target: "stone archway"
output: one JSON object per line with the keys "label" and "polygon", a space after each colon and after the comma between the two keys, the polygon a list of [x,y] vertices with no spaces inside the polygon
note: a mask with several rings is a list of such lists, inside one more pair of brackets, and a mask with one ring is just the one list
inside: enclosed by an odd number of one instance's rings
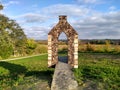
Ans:
{"label": "stone archway", "polygon": [[67,21],[67,16],[59,16],[59,20],[58,24],[54,27],[53,28],[48,34],[48,67],[50,67],[56,64],[57,64],[58,60],[58,52],[57,54],[58,50],[58,41],[59,35],[62,33],[60,32],[64,32],[66,35],[68,39],[68,64],[75,68],[78,68],[78,35],[77,33],[73,28]]}

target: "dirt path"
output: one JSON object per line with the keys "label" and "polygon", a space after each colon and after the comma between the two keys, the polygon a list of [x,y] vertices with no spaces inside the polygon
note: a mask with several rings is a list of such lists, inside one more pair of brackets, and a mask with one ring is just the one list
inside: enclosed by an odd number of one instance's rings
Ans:
{"label": "dirt path", "polygon": [[44,53],[42,54],[35,55],[29,56],[21,57],[9,59],[1,60],[0,61],[9,61],[21,59],[32,57],[36,56],[45,55],[48,53]]}

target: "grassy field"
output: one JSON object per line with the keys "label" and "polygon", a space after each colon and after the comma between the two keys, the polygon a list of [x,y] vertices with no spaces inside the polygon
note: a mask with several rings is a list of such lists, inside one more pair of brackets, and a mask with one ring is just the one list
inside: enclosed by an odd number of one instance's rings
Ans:
{"label": "grassy field", "polygon": [[[45,83],[44,88],[48,88],[46,90],[48,89],[49,90],[49,86],[52,79],[53,71],[52,69],[48,68],[47,67],[47,55],[44,55],[40,56],[36,56],[28,58],[22,59],[21,59],[14,61],[0,62],[0,90],[11,90],[11,88],[17,90],[18,90],[19,87],[19,90],[26,90],[26,88],[31,88],[31,87],[35,89],[34,87],[38,82],[38,84],[42,82],[43,83]],[[38,89],[40,86],[39,84],[39,86]],[[15,89],[16,88],[18,89]]]}
{"label": "grassy field", "polygon": [[[92,52],[101,53],[105,53],[108,52],[106,53],[120,54],[120,45],[116,45],[106,44],[100,45],[99,43],[98,45],[94,44],[80,44],[78,48],[78,51],[81,52]],[[58,50],[61,51],[67,50],[67,45],[59,45],[59,46]]]}
{"label": "grassy field", "polygon": [[[24,90],[34,88],[31,90],[37,90],[37,88],[41,88],[43,89],[50,90],[50,86],[54,69],[51,69],[47,67],[47,55],[44,55],[40,56],[36,56],[24,59],[22,59],[14,61],[0,62],[0,90]],[[88,52],[90,53],[79,53],[79,68],[77,69],[73,69],[75,76],[79,84],[79,87],[84,89],[82,90],[87,90],[89,89],[87,88],[92,88],[88,90],[119,90],[120,90],[120,56],[117,54],[99,53],[94,53]]]}
{"label": "grassy field", "polygon": [[79,68],[74,70],[75,75],[77,80],[78,80],[79,84],[80,87],[85,89],[86,90],[88,90],[89,87],[89,90],[120,90],[120,56],[116,54],[100,53],[79,53]]}

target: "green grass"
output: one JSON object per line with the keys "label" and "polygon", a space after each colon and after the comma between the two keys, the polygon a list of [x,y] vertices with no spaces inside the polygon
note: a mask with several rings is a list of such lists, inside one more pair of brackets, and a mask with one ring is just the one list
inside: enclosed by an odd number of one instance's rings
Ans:
{"label": "green grass", "polygon": [[[79,84],[80,88],[84,88],[90,87],[94,89],[95,90],[120,90],[120,56],[116,54],[100,53],[79,53],[79,67],[78,69],[74,69],[74,73],[77,80]],[[47,55],[44,55],[40,56],[36,56],[24,59],[15,60],[15,61],[0,62],[0,90],[11,90],[11,88],[15,90],[18,90],[18,88],[19,86],[24,85],[24,88],[26,88],[29,86],[31,86],[37,82],[47,82],[50,86],[51,79],[52,81],[52,77],[54,70],[52,69],[47,67]],[[62,52],[58,53],[61,54],[62,54]],[[19,89],[19,90],[23,90],[21,89]],[[16,87],[17,89],[15,89]]]}
{"label": "green grass", "polygon": [[35,83],[35,82],[40,80],[45,81],[49,83],[50,83],[50,82],[52,78],[53,70],[47,67],[47,55],[43,55],[41,56],[36,56],[28,58],[16,60],[14,61],[0,62],[0,90],[5,90],[9,88],[13,88],[23,84],[27,86],[28,84],[32,84]]}
{"label": "green grass", "polygon": [[[107,54],[106,52],[106,54],[102,53],[79,53],[79,68],[74,70],[76,78],[78,81],[80,86],[85,88],[89,87],[93,87],[94,90],[120,90],[120,56],[118,55]],[[88,86],[88,82],[92,84],[90,84]]]}

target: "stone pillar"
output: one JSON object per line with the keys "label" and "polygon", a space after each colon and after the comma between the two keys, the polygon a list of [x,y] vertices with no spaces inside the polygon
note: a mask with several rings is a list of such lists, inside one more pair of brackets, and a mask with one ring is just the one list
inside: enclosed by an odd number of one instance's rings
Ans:
{"label": "stone pillar", "polygon": [[74,38],[74,68],[78,68],[78,35],[75,35]]}
{"label": "stone pillar", "polygon": [[73,59],[74,55],[73,53],[74,53],[73,38],[72,37],[68,37],[68,64],[72,66],[73,68],[74,64],[74,57]]}
{"label": "stone pillar", "polygon": [[48,66],[49,68],[52,64],[52,36],[50,35],[48,35]]}
{"label": "stone pillar", "polygon": [[52,47],[52,64],[57,64],[58,60],[58,42],[57,38],[54,37]]}

